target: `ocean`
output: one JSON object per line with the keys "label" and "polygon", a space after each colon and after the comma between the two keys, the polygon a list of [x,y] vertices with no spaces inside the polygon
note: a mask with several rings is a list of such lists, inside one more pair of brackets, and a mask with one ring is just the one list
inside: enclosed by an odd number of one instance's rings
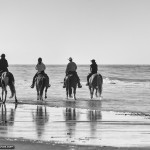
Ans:
{"label": "ocean", "polygon": [[[46,72],[50,78],[50,82],[51,86],[48,90],[47,99],[43,101],[37,101],[36,90],[30,88],[34,74],[36,74],[35,65],[9,65],[9,71],[12,72],[15,78],[15,84],[18,101],[18,105],[14,105],[15,100],[7,98],[6,105],[0,105],[0,139],[3,138],[9,141],[24,141],[28,140],[32,143],[41,143],[45,142],[54,144],[59,143],[63,144],[65,143],[71,145],[70,149],[79,149],[72,146],[73,145],[111,146],[118,147],[141,147],[150,146],[150,128],[149,130],[150,121],[150,65],[99,65],[98,71],[103,77],[103,84],[102,99],[94,97],[91,101],[89,89],[86,85],[86,78],[89,72],[89,65],[78,65],[77,71],[81,80],[82,88],[77,88],[77,100],[71,99],[66,100],[66,93],[63,87],[63,83],[66,65],[46,65]],[[10,90],[8,90],[8,98],[10,94]]]}
{"label": "ocean", "polygon": [[[104,81],[103,85],[102,98],[101,100],[95,97],[91,100],[89,90],[86,84],[86,78],[90,70],[89,65],[78,65],[77,71],[81,81],[82,87],[77,89],[77,100],[73,103],[68,104],[68,107],[75,107],[87,109],[101,110],[108,111],[120,112],[139,113],[149,115],[150,113],[150,65],[99,65],[98,71],[103,77],[103,81]],[[18,101],[22,103],[28,103],[32,102],[32,103],[36,102],[36,89],[31,89],[30,86],[32,82],[33,77],[36,72],[35,65],[9,65],[9,71],[12,72],[15,78],[15,83]],[[50,82],[51,86],[48,90],[48,96],[47,100],[52,106],[61,107],[65,106],[66,99],[66,95],[65,90],[62,86],[63,86],[63,80],[65,75],[65,71],[66,65],[46,65],[46,72],[50,78]],[[10,91],[8,89],[8,95],[10,95]],[[14,101],[13,99],[9,99],[9,101]],[[75,101],[73,100],[67,100],[70,101]]]}

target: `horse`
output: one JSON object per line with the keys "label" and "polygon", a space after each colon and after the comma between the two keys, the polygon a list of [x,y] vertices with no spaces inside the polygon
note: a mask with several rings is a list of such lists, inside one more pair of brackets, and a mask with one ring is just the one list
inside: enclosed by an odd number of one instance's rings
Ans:
{"label": "horse", "polygon": [[72,74],[68,74],[70,75],[67,75],[65,79],[66,85],[66,96],[68,100],[68,95],[71,99],[72,97],[72,90],[73,92],[73,96],[75,101],[76,99],[76,94],[77,82],[78,84],[77,78]]}
{"label": "horse", "polygon": [[37,96],[37,100],[42,100],[43,102],[43,92],[45,88],[45,100],[47,97],[47,90],[48,88],[47,81],[46,77],[42,74],[41,73],[37,75],[36,80],[36,86]]}
{"label": "horse", "polygon": [[[2,92],[2,102],[5,104],[7,96],[7,86],[9,86],[11,93],[10,99],[11,98],[15,97],[15,103],[19,102],[18,101],[16,95],[15,85],[14,78],[13,74],[10,72],[3,72],[1,75],[0,84],[1,82]],[[4,95],[5,93],[5,97],[3,100]]]}
{"label": "horse", "polygon": [[92,75],[89,79],[89,87],[91,99],[93,98],[94,90],[96,90],[95,94],[96,96],[97,97],[98,97],[97,92],[99,93],[99,97],[101,97],[102,91],[103,78],[101,74],[96,73]]}

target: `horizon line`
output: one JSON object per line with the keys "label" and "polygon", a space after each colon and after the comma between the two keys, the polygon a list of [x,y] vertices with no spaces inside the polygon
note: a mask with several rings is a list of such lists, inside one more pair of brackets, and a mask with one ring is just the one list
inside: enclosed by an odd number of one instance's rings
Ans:
{"label": "horizon line", "polygon": [[[120,63],[122,64],[96,64],[99,65],[150,65],[150,64],[126,64]],[[37,63],[32,64],[26,63],[28,64],[21,63],[19,64],[8,64],[11,65],[36,65]],[[45,63],[45,65],[67,65],[67,63],[65,64],[49,64]],[[75,63],[78,65],[90,65],[90,63],[88,64],[79,64]]]}

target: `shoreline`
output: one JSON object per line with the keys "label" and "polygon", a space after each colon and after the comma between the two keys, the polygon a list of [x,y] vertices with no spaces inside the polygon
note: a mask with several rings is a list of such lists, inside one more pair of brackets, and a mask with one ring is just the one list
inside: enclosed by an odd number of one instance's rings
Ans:
{"label": "shoreline", "polygon": [[70,144],[53,143],[51,142],[41,142],[33,140],[19,139],[14,139],[10,138],[4,139],[6,138],[0,138],[0,148],[5,147],[13,147],[9,149],[22,150],[28,150],[26,149],[33,150],[42,150],[40,149],[49,150],[149,150],[150,148],[150,147],[120,147],[104,146],[98,146],[86,145]]}
{"label": "shoreline", "polygon": [[[111,109],[105,108],[101,106],[107,99],[99,100],[100,99],[90,100],[86,100],[81,98],[79,101],[77,99],[76,101],[73,99],[68,100],[64,98],[63,99],[59,98],[57,98],[51,97],[46,100],[40,101],[38,101],[34,99],[29,100],[25,99],[25,101],[23,98],[19,100],[17,104],[16,104],[14,100],[13,101],[9,99],[9,100],[6,101],[6,104],[23,105],[39,105],[49,107],[64,108],[68,107],[69,108],[81,109],[94,110],[104,111],[109,112],[124,113],[135,115],[137,115],[150,116],[150,112],[146,111],[145,112],[136,110],[130,111],[132,110],[126,110],[118,109],[117,111],[113,109]],[[81,108],[80,103],[87,103],[89,104],[87,105],[82,106]],[[90,107],[88,105],[92,105],[92,107],[88,108]],[[1,102],[0,100],[0,104],[2,104]]]}
{"label": "shoreline", "polygon": [[150,139],[150,131],[149,127],[150,123],[149,116],[135,114],[98,110],[90,110],[77,108],[63,107],[54,107],[42,105],[38,103],[34,105],[28,104],[19,104],[15,107],[14,103],[6,103],[6,105],[0,105],[0,123],[1,127],[0,134],[0,145],[14,145],[18,150],[27,147],[34,150],[34,146],[36,150],[40,147],[45,147],[44,150],[51,149],[62,149],[76,150],[81,149],[97,150],[101,149],[106,150],[146,150],[150,149],[150,143],[148,139]]}

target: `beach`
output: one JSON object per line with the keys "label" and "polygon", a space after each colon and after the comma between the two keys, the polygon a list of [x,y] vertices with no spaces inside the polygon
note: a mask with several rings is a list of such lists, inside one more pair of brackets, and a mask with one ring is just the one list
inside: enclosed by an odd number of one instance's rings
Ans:
{"label": "beach", "polygon": [[0,117],[1,121],[0,140],[0,146],[15,146],[15,150],[24,149],[55,149],[61,149],[76,150],[81,149],[97,150],[101,149],[106,150],[113,150],[118,149],[123,150],[138,149],[144,150],[150,148],[150,144],[149,140],[150,138],[150,134],[149,124],[150,126],[149,116],[144,115],[135,113],[112,112],[110,111],[102,111],[94,109],[83,109],[75,107],[72,107],[75,102],[73,99],[69,100],[70,107],[54,107],[49,103],[50,99],[45,102],[36,102],[28,104],[20,103],[17,105],[11,102],[6,103],[5,105],[1,105],[1,113]]}
{"label": "beach", "polygon": [[4,147],[8,145],[8,146],[13,147],[14,147],[15,150],[29,150],[27,149],[34,150],[40,149],[49,150],[149,150],[150,148],[148,147],[141,147],[143,148],[135,147],[111,147],[103,146],[105,147],[89,146],[76,145],[72,145],[66,144],[68,145],[62,144],[52,144],[42,143],[38,143],[27,141],[15,141],[0,139],[1,146],[2,144]]}
{"label": "beach", "polygon": [[101,99],[94,97],[91,101],[89,90],[86,85],[86,76],[88,73],[89,65],[79,65],[78,69],[78,73],[81,80],[82,88],[77,90],[77,100],[71,99],[73,98],[66,99],[66,93],[62,83],[64,76],[65,65],[47,65],[46,73],[49,74],[51,86],[48,90],[47,94],[48,98],[41,101],[37,101],[36,89],[31,89],[30,86],[35,73],[34,69],[34,65],[10,65],[10,71],[14,74],[15,80],[15,84],[17,95],[18,103],[16,106],[14,98],[10,99],[10,91],[8,87],[8,97],[5,105],[0,104],[0,146],[4,146],[11,145],[15,146],[15,149],[49,149],[57,149],[80,150],[84,149],[95,150],[99,149],[106,150],[111,150],[116,149],[125,150],[136,149],[140,150],[150,149],[150,131],[149,127],[150,123],[150,111],[149,107],[150,103],[149,99],[150,95],[149,72],[150,66],[125,65],[101,65],[99,71],[103,77],[103,90]]}

